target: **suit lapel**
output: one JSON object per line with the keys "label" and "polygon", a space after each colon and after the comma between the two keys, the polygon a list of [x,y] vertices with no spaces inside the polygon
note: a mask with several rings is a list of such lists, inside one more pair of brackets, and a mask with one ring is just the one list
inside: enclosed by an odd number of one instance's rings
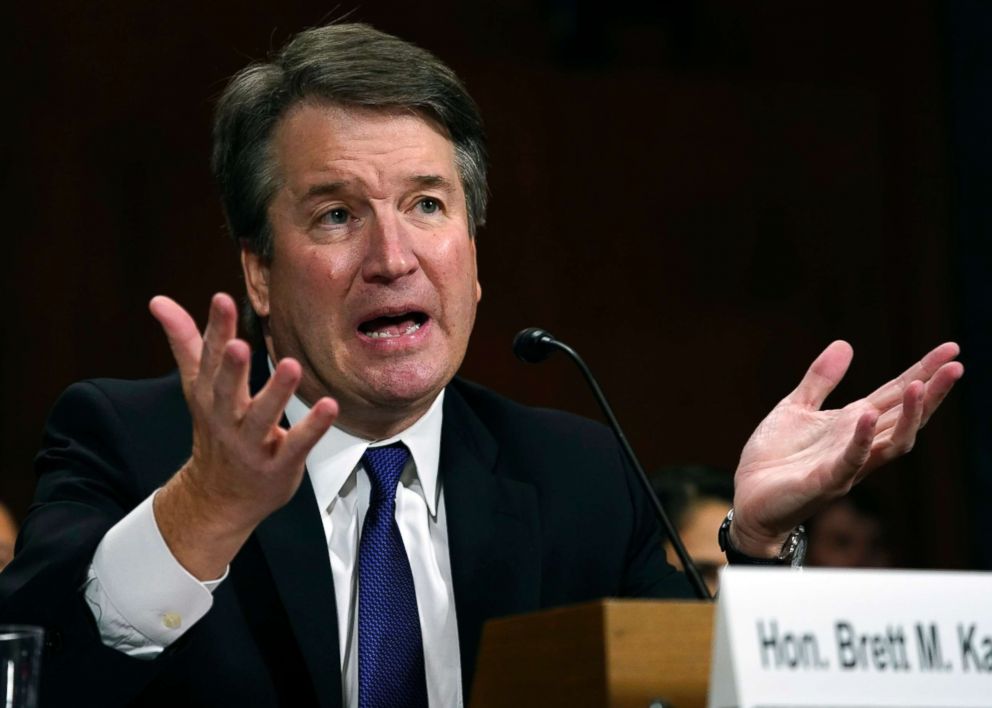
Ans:
{"label": "suit lapel", "polygon": [[[454,386],[449,386],[445,395],[439,473],[443,485],[459,637],[464,696],[469,696],[482,627],[489,618],[535,610],[540,606],[540,532],[536,489],[532,485],[499,475],[499,450],[495,440]],[[335,591],[320,514],[308,475],[304,475],[300,488],[289,503],[260,524],[255,533],[323,707],[340,706],[342,691]],[[250,386],[254,396],[270,377],[264,350],[254,356]]]}
{"label": "suit lapel", "polygon": [[[307,664],[321,706],[340,706],[342,692],[335,592],[323,527],[309,475],[305,473],[300,487],[290,502],[262,522],[256,530],[255,534],[267,562],[296,639]],[[255,355],[251,375],[251,391],[254,396],[269,378],[268,364],[264,351]],[[284,418],[281,425],[289,427]]]}
{"label": "suit lapel", "polygon": [[499,475],[499,449],[494,439],[454,386],[449,386],[445,395],[439,471],[443,485],[458,626],[464,694],[469,697],[482,626],[487,619],[537,609],[540,601],[540,572],[539,525],[536,490],[532,485]]}

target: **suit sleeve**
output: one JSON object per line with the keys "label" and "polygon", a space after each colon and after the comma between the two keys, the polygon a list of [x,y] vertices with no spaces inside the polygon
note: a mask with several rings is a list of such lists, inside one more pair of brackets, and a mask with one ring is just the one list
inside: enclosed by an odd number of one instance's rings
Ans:
{"label": "suit sleeve", "polygon": [[75,705],[81,696],[100,696],[101,706],[125,705],[163,669],[173,651],[153,661],[141,661],[104,645],[82,591],[95,550],[106,533],[146,496],[133,479],[120,452],[126,429],[112,403],[97,385],[86,382],[71,386],[56,403],[46,426],[42,449],[36,459],[37,490],[19,536],[14,559],[0,575],[0,621],[39,625],[46,630],[46,643],[42,668],[41,705]]}
{"label": "suit sleeve", "polygon": [[629,597],[672,599],[696,599],[695,594],[687,578],[667,561],[662,543],[662,531],[651,504],[636,475],[618,450],[627,485],[633,511],[633,528],[628,547],[622,594]]}

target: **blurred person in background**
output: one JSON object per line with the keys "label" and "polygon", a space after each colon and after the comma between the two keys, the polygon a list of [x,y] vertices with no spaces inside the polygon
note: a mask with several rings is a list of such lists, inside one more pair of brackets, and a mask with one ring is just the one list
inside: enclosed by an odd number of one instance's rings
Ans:
{"label": "blurred person in background", "polygon": [[[721,469],[704,465],[681,465],[664,467],[650,474],[650,479],[654,490],[683,540],[685,546],[707,584],[711,593],[715,594],[718,588],[718,571],[726,562],[726,558],[718,543],[717,535],[713,530],[718,528],[733,503],[733,478],[731,474]],[[670,541],[666,539],[664,545],[668,560],[681,569],[681,562],[675,554]]]}
{"label": "blurred person in background", "polygon": [[17,524],[9,510],[2,504],[0,504],[0,569],[6,566],[13,557],[14,551],[14,547],[18,530]]}
{"label": "blurred person in background", "polygon": [[836,499],[822,509],[806,523],[809,539],[806,564],[815,567],[884,568],[893,566],[892,555],[887,539],[879,498],[866,489],[859,487],[852,490],[847,496]]}

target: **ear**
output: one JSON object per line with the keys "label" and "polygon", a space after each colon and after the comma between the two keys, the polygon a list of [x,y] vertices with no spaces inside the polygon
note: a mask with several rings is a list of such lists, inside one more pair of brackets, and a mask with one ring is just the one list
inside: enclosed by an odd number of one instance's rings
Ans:
{"label": "ear", "polygon": [[477,255],[476,242],[474,237],[472,237],[471,244],[471,252],[473,264],[476,276],[476,305],[481,301],[482,293],[481,283],[480,282],[478,276]]}
{"label": "ear", "polygon": [[259,317],[267,317],[269,313],[269,279],[270,271],[268,263],[260,255],[249,249],[246,239],[241,241],[241,262],[248,296],[254,310]]}

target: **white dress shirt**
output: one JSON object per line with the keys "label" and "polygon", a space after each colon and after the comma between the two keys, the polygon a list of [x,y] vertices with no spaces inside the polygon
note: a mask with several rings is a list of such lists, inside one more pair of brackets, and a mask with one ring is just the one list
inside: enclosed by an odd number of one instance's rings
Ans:
{"label": "white dress shirt", "polygon": [[[97,547],[83,593],[95,617],[104,643],[135,657],[153,659],[207,613],[212,605],[212,591],[224,578],[203,584],[186,571],[173,557],[156,525],[152,504],[154,493],[111,529]],[[462,706],[460,660],[443,491],[438,476],[443,396],[443,390],[426,414],[403,433],[373,444],[377,446],[402,441],[412,453],[402,475],[396,497],[396,519],[411,566],[423,639],[428,696],[431,706]],[[371,443],[332,426],[307,456],[307,471],[320,509],[334,582],[344,706],[358,708],[358,580],[356,571],[361,528],[369,504],[370,484],[360,459]],[[284,412],[291,426],[300,421],[310,409],[294,395]]]}

